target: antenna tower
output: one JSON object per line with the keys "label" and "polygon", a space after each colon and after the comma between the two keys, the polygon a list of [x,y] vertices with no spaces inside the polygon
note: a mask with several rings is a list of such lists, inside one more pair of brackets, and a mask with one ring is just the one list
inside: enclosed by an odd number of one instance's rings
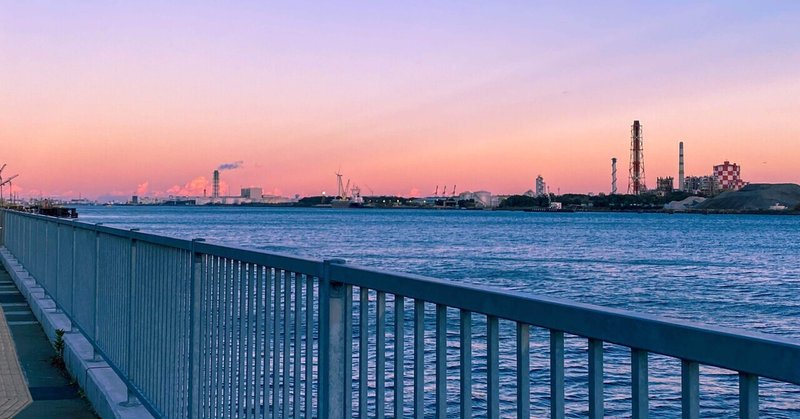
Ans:
{"label": "antenna tower", "polygon": [[645,174],[643,152],[642,128],[639,120],[634,120],[631,130],[631,154],[629,174],[628,194],[638,195],[646,191]]}

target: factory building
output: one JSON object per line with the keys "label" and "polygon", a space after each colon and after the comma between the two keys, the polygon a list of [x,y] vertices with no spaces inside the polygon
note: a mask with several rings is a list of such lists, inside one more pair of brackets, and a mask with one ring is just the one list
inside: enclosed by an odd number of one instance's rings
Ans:
{"label": "factory building", "polygon": [[674,188],[674,178],[670,176],[671,177],[657,177],[657,192],[661,195],[667,194],[672,192]]}
{"label": "factory building", "polygon": [[716,179],[714,176],[686,176],[684,179],[684,191],[693,194],[714,195],[720,188]]}
{"label": "factory building", "polygon": [[263,193],[262,187],[248,187],[246,188],[242,188],[240,196],[243,198],[246,198],[254,200],[261,200]]}
{"label": "factory building", "polygon": [[546,184],[543,178],[540,174],[536,179],[536,196],[543,196],[547,194],[546,188]]}
{"label": "factory building", "polygon": [[741,168],[738,164],[726,161],[722,164],[713,166],[713,176],[718,185],[721,190],[737,190],[742,188],[746,184],[741,178],[740,172]]}

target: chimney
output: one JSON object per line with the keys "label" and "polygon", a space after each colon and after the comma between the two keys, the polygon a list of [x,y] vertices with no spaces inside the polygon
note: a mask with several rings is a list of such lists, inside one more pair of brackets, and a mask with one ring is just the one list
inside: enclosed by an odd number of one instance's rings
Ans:
{"label": "chimney", "polygon": [[679,141],[679,175],[678,177],[679,181],[678,186],[679,184],[679,190],[684,191],[685,189],[685,183],[684,160],[684,145],[683,141]]}

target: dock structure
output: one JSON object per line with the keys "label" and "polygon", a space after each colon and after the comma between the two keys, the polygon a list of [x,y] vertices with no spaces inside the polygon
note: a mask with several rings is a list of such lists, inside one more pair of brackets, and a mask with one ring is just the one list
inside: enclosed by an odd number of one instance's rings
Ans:
{"label": "dock structure", "polygon": [[[115,372],[125,389],[114,402],[126,409],[137,406],[154,417],[300,417],[341,418],[373,416],[448,417],[448,408],[463,416],[472,415],[476,398],[488,418],[497,418],[507,403],[520,419],[531,417],[531,346],[535,338],[549,348],[549,417],[565,417],[565,335],[585,341],[584,366],[589,395],[582,401],[590,418],[604,418],[608,343],[626,348],[630,367],[630,417],[647,418],[651,409],[649,355],[658,354],[678,360],[682,415],[686,418],[700,417],[700,365],[723,368],[738,373],[739,417],[758,418],[760,377],[800,386],[800,342],[769,335],[693,323],[529,294],[349,265],[341,260],[317,260],[217,245],[200,240],[185,240],[55,218],[3,211],[0,257],[15,280],[37,288],[65,320],[69,332],[85,339],[86,358],[103,361]],[[500,380],[501,352],[504,359],[512,347],[515,380]],[[458,392],[447,386],[448,371],[456,357]],[[477,393],[473,377],[485,377],[485,388]],[[457,357],[447,345],[458,341]],[[500,394],[516,393],[513,403]],[[500,333],[511,324],[515,333]]]}

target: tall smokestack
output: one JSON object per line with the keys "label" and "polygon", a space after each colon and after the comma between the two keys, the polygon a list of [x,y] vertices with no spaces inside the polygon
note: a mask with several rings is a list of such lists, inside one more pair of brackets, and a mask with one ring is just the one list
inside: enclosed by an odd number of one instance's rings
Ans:
{"label": "tall smokestack", "polygon": [[615,157],[611,159],[612,163],[612,177],[611,190],[611,194],[617,194],[617,173],[616,175],[617,170],[616,166],[617,160]]}
{"label": "tall smokestack", "polygon": [[641,126],[639,121],[635,120],[631,129],[631,154],[629,174],[628,194],[638,195],[646,190],[643,151],[643,143]]}
{"label": "tall smokestack", "polygon": [[218,198],[219,196],[219,170],[214,170],[213,175],[212,197],[214,198]]}
{"label": "tall smokestack", "polygon": [[679,177],[678,175],[679,183],[679,190],[685,190],[685,183],[684,160],[684,144],[681,140],[679,143]]}

